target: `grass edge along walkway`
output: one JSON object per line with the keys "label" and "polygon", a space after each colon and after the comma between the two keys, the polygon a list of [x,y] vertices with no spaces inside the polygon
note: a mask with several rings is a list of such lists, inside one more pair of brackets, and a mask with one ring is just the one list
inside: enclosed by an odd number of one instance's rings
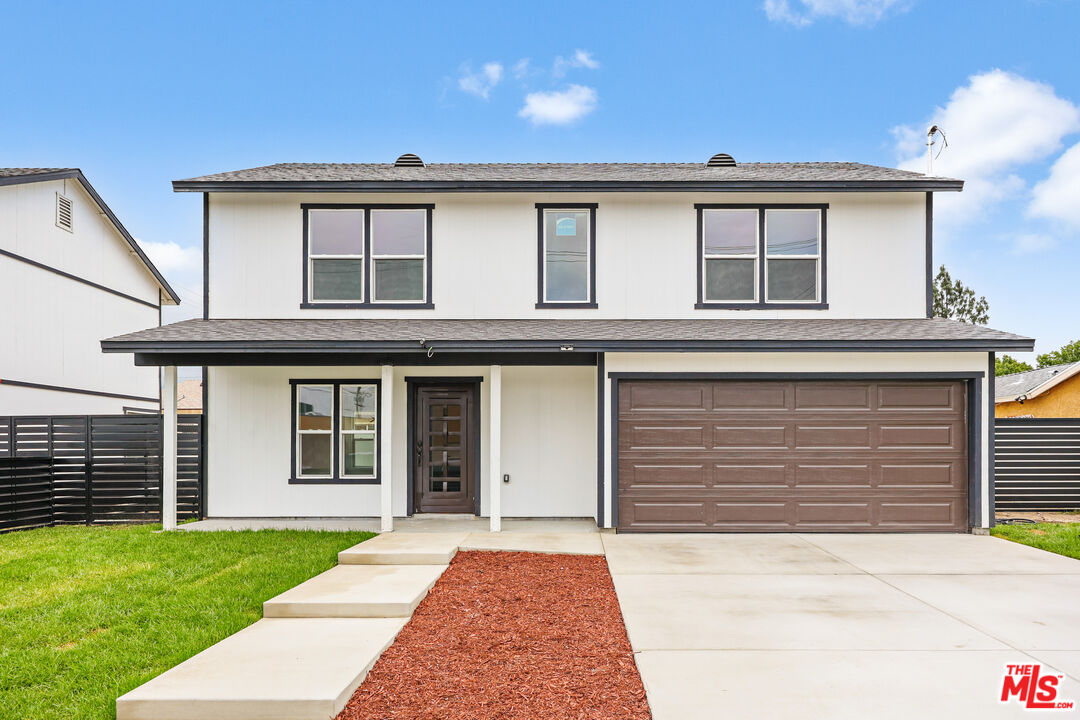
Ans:
{"label": "grass edge along walkway", "polygon": [[336,565],[338,552],[371,537],[373,533],[278,530],[223,532],[159,532],[160,525],[103,527],[66,526],[0,534],[0,716],[6,719],[114,719],[116,698],[261,618],[262,602]]}

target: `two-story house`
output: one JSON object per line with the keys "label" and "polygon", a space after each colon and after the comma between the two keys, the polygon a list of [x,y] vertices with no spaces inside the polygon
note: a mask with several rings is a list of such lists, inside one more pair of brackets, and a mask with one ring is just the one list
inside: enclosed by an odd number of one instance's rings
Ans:
{"label": "two-story house", "polygon": [[110,414],[159,411],[160,382],[157,368],[135,366],[130,357],[102,355],[100,338],[160,324],[161,305],[179,303],[179,298],[78,168],[0,168],[0,416]]}
{"label": "two-story house", "polygon": [[208,514],[212,516],[380,516],[386,530],[397,516],[438,512],[486,515],[497,530],[502,517],[594,517],[600,526],[632,531],[962,531],[991,524],[994,351],[1032,349],[1032,339],[931,316],[933,193],[961,191],[962,181],[855,163],[738,163],[724,154],[696,164],[429,164],[409,154],[391,164],[280,164],[174,182],[175,191],[203,193],[207,300],[204,318],[108,339],[104,351],[134,354],[137,365],[162,366],[175,383],[175,365],[208,365]]}

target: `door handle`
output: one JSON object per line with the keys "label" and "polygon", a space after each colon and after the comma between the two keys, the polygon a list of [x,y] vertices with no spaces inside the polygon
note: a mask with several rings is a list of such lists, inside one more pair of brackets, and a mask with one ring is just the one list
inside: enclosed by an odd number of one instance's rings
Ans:
{"label": "door handle", "polygon": [[416,462],[417,466],[422,465],[423,453],[423,440],[418,440],[416,444]]}

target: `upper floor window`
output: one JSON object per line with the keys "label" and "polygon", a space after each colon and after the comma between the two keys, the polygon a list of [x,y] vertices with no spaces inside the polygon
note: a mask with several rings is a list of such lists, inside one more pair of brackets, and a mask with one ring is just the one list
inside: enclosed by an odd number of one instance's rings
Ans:
{"label": "upper floor window", "polygon": [[595,219],[597,204],[569,204],[557,205],[537,204],[538,218],[538,296],[537,307],[596,308],[595,283]]}
{"label": "upper floor window", "polygon": [[699,251],[698,308],[756,308],[768,306],[783,306],[797,308],[827,308],[825,261],[827,205],[698,205],[698,241]]}
{"label": "upper floor window", "polygon": [[304,307],[431,307],[431,216],[433,205],[304,205]]}

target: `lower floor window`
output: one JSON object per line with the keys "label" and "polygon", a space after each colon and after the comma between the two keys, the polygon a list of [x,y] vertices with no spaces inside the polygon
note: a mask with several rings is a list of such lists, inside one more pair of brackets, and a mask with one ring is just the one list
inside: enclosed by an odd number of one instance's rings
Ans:
{"label": "lower floor window", "polygon": [[373,481],[377,479],[378,459],[377,454],[379,385],[377,381],[306,381],[293,381],[293,479],[298,481],[319,482]]}

